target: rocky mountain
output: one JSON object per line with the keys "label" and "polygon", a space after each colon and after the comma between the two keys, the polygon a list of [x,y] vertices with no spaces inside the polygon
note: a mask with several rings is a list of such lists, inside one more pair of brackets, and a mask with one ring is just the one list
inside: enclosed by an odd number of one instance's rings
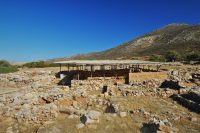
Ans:
{"label": "rocky mountain", "polygon": [[173,50],[177,52],[182,55],[191,52],[200,53],[200,25],[178,24],[171,24],[164,27],[148,33],[143,35],[128,42],[122,44],[118,46],[101,52],[97,52],[86,54],[76,55],[69,58],[61,58],[56,60],[77,59],[133,59],[139,57],[147,57],[153,55],[163,55],[170,50]]}

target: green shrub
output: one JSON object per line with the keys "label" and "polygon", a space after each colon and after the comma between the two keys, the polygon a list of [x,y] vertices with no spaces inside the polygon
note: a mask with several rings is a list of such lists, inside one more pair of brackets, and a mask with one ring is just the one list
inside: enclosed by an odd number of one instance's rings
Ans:
{"label": "green shrub", "polygon": [[166,61],[172,62],[177,61],[181,59],[181,56],[175,51],[168,51],[165,56]]}
{"label": "green shrub", "polygon": [[23,65],[23,67],[34,68],[41,68],[46,67],[46,65],[44,61],[40,61],[38,62],[30,62]]}
{"label": "green shrub", "polygon": [[151,61],[157,61],[158,62],[165,61],[163,57],[158,55],[151,55],[149,59]]}
{"label": "green shrub", "polygon": [[8,62],[9,61],[4,60],[0,60],[0,67],[8,67],[12,65]]}
{"label": "green shrub", "polygon": [[37,62],[30,62],[23,65],[23,67],[34,68],[38,68],[51,67],[57,67],[60,65],[58,64],[47,63],[43,61],[39,61]]}
{"label": "green shrub", "polygon": [[11,65],[8,61],[2,60],[0,60],[0,73],[7,73],[14,72],[18,71],[18,67],[16,66]]}
{"label": "green shrub", "polygon": [[8,67],[0,67],[0,73],[10,73],[18,71],[18,67],[16,66],[10,66]]}
{"label": "green shrub", "polygon": [[186,54],[185,60],[188,61],[200,61],[200,55],[196,53],[191,53],[187,55]]}

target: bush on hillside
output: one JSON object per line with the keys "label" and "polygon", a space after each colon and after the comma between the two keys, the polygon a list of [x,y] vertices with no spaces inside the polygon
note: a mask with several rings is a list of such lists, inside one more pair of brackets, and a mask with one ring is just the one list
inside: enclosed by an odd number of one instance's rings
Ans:
{"label": "bush on hillside", "polygon": [[7,67],[11,66],[9,62],[5,60],[0,60],[0,67]]}
{"label": "bush on hillside", "polygon": [[166,61],[172,62],[177,61],[181,59],[181,56],[175,51],[168,51],[165,56]]}
{"label": "bush on hillside", "polygon": [[40,61],[38,62],[30,62],[23,65],[23,67],[34,68],[41,68],[46,67],[46,65],[44,61]]}
{"label": "bush on hillside", "polygon": [[8,61],[2,60],[0,60],[0,73],[7,73],[14,72],[18,71],[18,67],[16,66],[11,65]]}
{"label": "bush on hillside", "polygon": [[165,61],[163,57],[158,55],[151,55],[149,59],[150,61],[154,61],[159,62]]}
{"label": "bush on hillside", "polygon": [[0,73],[10,73],[18,71],[18,67],[16,66],[10,66],[8,67],[0,67]]}
{"label": "bush on hillside", "polygon": [[23,65],[23,67],[34,68],[38,68],[51,67],[57,67],[60,65],[58,64],[47,63],[43,61],[39,61],[37,62],[30,62]]}
{"label": "bush on hillside", "polygon": [[200,55],[196,53],[191,53],[187,55],[186,54],[185,60],[188,61],[200,61]]}

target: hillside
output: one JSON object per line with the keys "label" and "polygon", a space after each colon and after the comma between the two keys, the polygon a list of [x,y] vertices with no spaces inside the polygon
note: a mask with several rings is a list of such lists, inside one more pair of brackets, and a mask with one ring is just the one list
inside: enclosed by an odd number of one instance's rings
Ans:
{"label": "hillside", "polygon": [[139,57],[147,57],[153,55],[163,55],[170,50],[173,50],[177,52],[182,55],[188,53],[192,52],[196,53],[200,53],[200,25],[177,24],[176,24],[171,24],[164,27],[148,33],[130,41],[122,44],[116,47],[101,52],[97,52],[86,54],[76,55],[69,58],[59,58],[54,60],[78,59],[131,59]]}

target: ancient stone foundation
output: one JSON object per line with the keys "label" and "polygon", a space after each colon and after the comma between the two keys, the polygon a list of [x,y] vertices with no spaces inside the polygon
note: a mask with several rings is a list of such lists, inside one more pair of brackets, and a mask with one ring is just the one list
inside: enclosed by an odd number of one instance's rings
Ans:
{"label": "ancient stone foundation", "polygon": [[71,82],[71,86],[87,85],[94,85],[103,87],[104,86],[111,86],[119,84],[124,84],[125,81],[124,78],[114,78],[108,77],[104,78],[102,77],[98,77],[96,78],[89,78],[86,80],[72,80]]}

